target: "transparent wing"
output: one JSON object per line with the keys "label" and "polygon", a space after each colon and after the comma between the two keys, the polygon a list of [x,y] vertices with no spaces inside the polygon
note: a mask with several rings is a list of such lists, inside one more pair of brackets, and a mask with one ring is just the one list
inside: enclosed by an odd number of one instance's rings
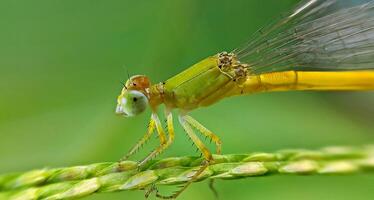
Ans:
{"label": "transparent wing", "polygon": [[279,20],[272,24],[263,28],[253,35],[249,42],[241,47],[233,51],[238,57],[240,61],[249,64],[253,73],[258,74],[277,71],[296,70],[353,70],[374,69],[374,1],[370,0],[304,0],[289,13],[285,15]]}

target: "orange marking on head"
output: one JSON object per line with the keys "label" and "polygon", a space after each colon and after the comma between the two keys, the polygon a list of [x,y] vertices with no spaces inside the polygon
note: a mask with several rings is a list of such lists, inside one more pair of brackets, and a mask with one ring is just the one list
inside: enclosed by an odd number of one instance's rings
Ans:
{"label": "orange marking on head", "polygon": [[151,85],[150,81],[148,77],[143,75],[136,75],[131,77],[130,78],[127,82],[126,81],[125,88],[128,90],[134,90],[141,91],[145,91],[145,89],[149,88]]}

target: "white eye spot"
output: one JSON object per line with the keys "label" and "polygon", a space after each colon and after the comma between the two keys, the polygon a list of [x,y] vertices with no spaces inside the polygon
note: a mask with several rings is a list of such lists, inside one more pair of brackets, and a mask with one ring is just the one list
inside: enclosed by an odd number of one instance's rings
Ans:
{"label": "white eye spot", "polygon": [[121,102],[124,106],[127,102],[127,99],[126,98],[122,98],[121,101]]}

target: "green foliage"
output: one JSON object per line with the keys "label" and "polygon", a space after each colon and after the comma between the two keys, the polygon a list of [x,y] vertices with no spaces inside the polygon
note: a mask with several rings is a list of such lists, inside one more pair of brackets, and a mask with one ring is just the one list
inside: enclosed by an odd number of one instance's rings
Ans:
{"label": "green foliage", "polygon": [[[127,190],[138,190],[153,186],[182,184],[189,180],[189,177],[198,169],[202,159],[198,157],[175,157],[154,161],[142,169],[137,169],[137,163],[132,161],[126,161],[119,163],[97,163],[88,165],[63,168],[34,170],[29,172],[14,174],[0,176],[0,199],[8,199],[12,200],[21,199],[23,200],[28,199],[32,200],[41,199],[59,199],[76,198],[85,196],[100,192],[113,192]],[[341,147],[330,147],[318,151],[304,150],[284,150],[273,153],[255,153],[247,154],[215,155],[215,164],[211,165],[202,173],[197,181],[201,181],[205,179],[223,179],[228,180],[268,175],[283,174],[311,175],[318,174],[347,174],[372,172],[374,169],[374,147],[357,148]]]}

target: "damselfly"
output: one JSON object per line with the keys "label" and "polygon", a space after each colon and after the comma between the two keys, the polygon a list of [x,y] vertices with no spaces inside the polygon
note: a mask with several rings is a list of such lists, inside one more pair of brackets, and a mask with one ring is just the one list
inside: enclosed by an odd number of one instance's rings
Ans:
{"label": "damselfly", "polygon": [[[147,133],[130,151],[123,159],[126,159],[137,151],[150,137],[156,129],[161,144],[139,163],[140,167],[169,147],[173,141],[175,134],[174,130],[172,110],[177,108],[180,113],[178,117],[179,122],[202,154],[204,159],[201,166],[186,184],[181,189],[171,196],[157,196],[165,198],[175,198],[210,165],[214,162],[212,154],[195,133],[194,128],[203,135],[210,138],[215,142],[217,155],[221,153],[221,141],[214,133],[187,114],[192,110],[202,107],[209,106],[224,98],[261,92],[300,90],[374,90],[374,1],[367,0],[363,2],[346,0],[304,0],[291,11],[270,25],[261,29],[251,37],[248,43],[228,53],[222,52],[201,61],[177,75],[163,82],[152,85],[146,75],[139,75],[129,78],[118,98],[116,113],[128,117],[136,116],[148,107],[152,109],[152,114]],[[157,114],[157,107],[164,103],[168,135],[164,130]]]}

